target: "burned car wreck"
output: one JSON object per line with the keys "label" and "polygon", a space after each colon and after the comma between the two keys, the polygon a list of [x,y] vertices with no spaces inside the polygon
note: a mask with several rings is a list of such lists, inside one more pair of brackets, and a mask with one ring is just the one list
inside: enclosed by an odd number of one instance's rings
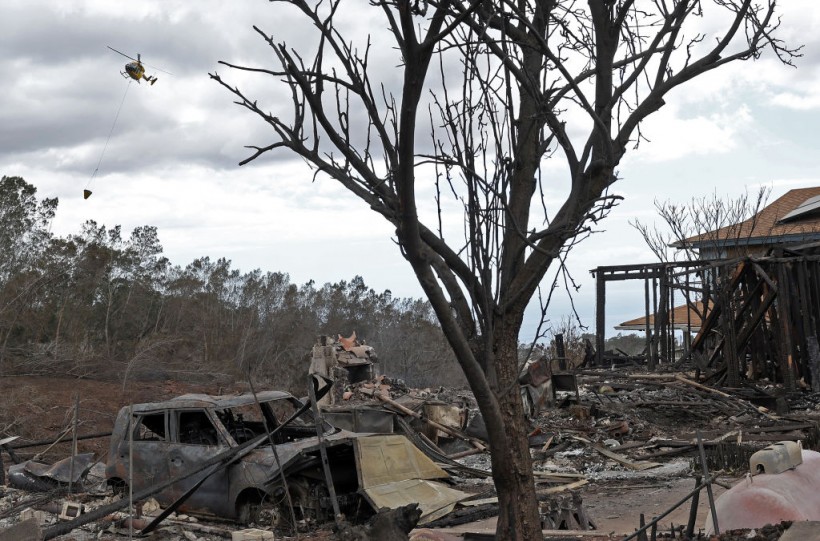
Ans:
{"label": "burned car wreck", "polygon": [[[447,474],[402,435],[361,434],[342,430],[316,418],[298,399],[285,392],[267,390],[256,395],[220,396],[189,394],[164,402],[139,404],[122,408],[115,422],[106,469],[107,482],[118,492],[126,494],[129,483],[134,493],[165,484],[154,496],[163,507],[172,506],[181,512],[224,517],[243,523],[257,522],[264,516],[274,527],[287,528],[291,521],[290,500],[297,522],[319,523],[334,520],[333,502],[323,468],[320,450],[325,447],[338,509],[350,521],[364,520],[380,508],[397,508],[410,503],[420,503],[423,523],[447,514],[466,494],[431,480],[448,478]],[[198,475],[189,475],[214,463],[215,457],[230,455],[232,450],[238,451],[224,467]],[[168,479],[181,479],[169,484]]]}

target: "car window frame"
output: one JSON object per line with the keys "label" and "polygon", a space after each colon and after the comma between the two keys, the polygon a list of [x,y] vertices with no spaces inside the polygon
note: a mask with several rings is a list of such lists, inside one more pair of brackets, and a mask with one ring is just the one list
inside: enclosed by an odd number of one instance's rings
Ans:
{"label": "car window frame", "polygon": [[[234,446],[232,439],[228,440],[225,436],[221,421],[215,418],[210,408],[194,407],[171,408],[169,418],[171,425],[171,442],[177,445],[208,447]],[[201,412],[208,421],[214,430],[216,439],[215,443],[211,445],[207,444],[187,442],[180,441],[181,427],[179,418],[182,413]]]}
{"label": "car window frame", "polygon": [[[169,419],[169,413],[167,409],[163,409],[134,412],[133,411],[128,422],[127,430],[125,431],[126,441],[132,440],[135,444],[148,443],[159,443],[157,442],[171,443],[170,437],[171,431]],[[147,416],[157,415],[162,413],[164,417],[164,423],[165,435],[164,439],[146,439],[138,438],[137,434],[140,427],[143,426],[142,419]],[[151,432],[156,433],[152,429]]]}

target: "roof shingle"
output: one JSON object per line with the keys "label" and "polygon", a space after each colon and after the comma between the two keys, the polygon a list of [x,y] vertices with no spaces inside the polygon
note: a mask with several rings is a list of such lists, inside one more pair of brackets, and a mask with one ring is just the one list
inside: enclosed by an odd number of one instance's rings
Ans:
{"label": "roof shingle", "polygon": [[820,197],[820,186],[791,190],[763,209],[753,217],[741,222],[685,239],[683,242],[691,245],[706,244],[711,241],[747,241],[751,239],[773,237],[782,237],[790,235],[820,234],[820,213],[810,213],[801,218],[795,218],[782,223],[779,221],[811,198]]}

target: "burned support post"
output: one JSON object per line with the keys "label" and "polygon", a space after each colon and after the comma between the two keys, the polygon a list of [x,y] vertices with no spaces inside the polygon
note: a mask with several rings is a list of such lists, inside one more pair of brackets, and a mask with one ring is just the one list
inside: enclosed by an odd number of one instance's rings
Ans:
{"label": "burned support post", "polygon": [[724,334],[723,352],[726,364],[726,384],[730,387],[736,387],[740,384],[739,364],[735,330],[735,318],[731,300],[733,295],[732,286],[728,269],[725,265],[721,267],[720,276],[720,289],[719,296],[722,308],[720,316],[721,327]]}
{"label": "burned support post", "polygon": [[645,328],[646,342],[645,351],[647,358],[651,358],[652,345],[652,334],[650,322],[650,305],[649,282],[649,278],[644,278],[645,300]]}
{"label": "burned support post", "polygon": [[316,430],[319,446],[321,460],[330,499],[333,509],[335,522],[337,526],[342,526],[342,517],[339,506],[331,470],[330,469],[325,442],[323,437],[324,427],[323,418],[317,403],[316,395],[313,383],[313,377],[309,376],[308,386],[309,390],[309,396],[316,423]]}
{"label": "burned support post", "polygon": [[807,350],[811,379],[811,388],[813,392],[820,392],[820,344],[818,344],[818,339],[816,335],[812,335],[807,338],[808,346]]}
{"label": "burned support post", "polygon": [[648,360],[648,366],[649,370],[654,371],[657,365],[659,356],[658,355],[658,330],[657,326],[658,310],[657,288],[658,290],[657,278],[653,276],[652,283],[652,309],[655,316],[654,334],[651,341],[651,345]]}
{"label": "burned support post", "polygon": [[558,361],[559,366],[559,370],[567,370],[567,361],[564,343],[563,337],[563,333],[556,333],[555,336],[556,353]]}
{"label": "burned support post", "polygon": [[[689,539],[693,539],[697,518],[697,513],[699,502],[700,491],[694,493],[692,499],[688,521],[685,534]],[[702,477],[699,475],[695,477],[696,483],[696,487],[700,485]]]}
{"label": "burned support post", "polygon": [[787,272],[786,264],[777,265],[778,287],[778,304],[779,320],[781,328],[781,357],[780,362],[781,374],[786,392],[792,392],[796,390],[796,379],[793,353],[792,326],[792,295],[793,289],[790,284],[790,278]]}
{"label": "burned support post", "polygon": [[805,339],[812,334],[811,328],[812,324],[811,319],[811,315],[812,311],[809,306],[810,298],[810,290],[807,273],[807,265],[805,261],[800,261],[795,264],[793,275],[796,275],[797,281],[797,290],[800,294],[798,294],[800,314],[800,320],[802,329],[801,344],[801,348],[806,347]]}
{"label": "burned support post", "polygon": [[602,269],[598,269],[596,276],[596,358],[595,362],[596,366],[602,366],[605,346],[605,298],[606,292],[605,273]]}
{"label": "burned support post", "polygon": [[713,527],[715,534],[720,535],[718,520],[714,500],[711,483],[711,479],[709,475],[705,452],[701,436],[700,430],[696,430],[696,435],[700,458],[702,474],[707,480],[706,484],[707,494],[709,501],[710,509],[712,516]]}
{"label": "burned support post", "polygon": [[807,280],[809,284],[808,290],[806,293],[809,298],[809,305],[814,308],[807,319],[810,319],[810,336],[808,340],[808,350],[811,381],[811,387],[814,392],[820,391],[820,346],[818,346],[818,336],[820,336],[820,261],[813,261],[812,264],[806,263]]}
{"label": "burned support post", "polygon": [[[812,387],[814,390],[814,383],[816,367],[815,364],[818,360],[816,356],[816,337],[813,336],[812,313],[810,306],[811,289],[809,285],[808,276],[808,267],[806,261],[801,261],[796,264],[796,272],[798,279],[800,318],[802,324],[800,340],[801,358],[800,372],[804,375],[809,375],[812,382]],[[813,354],[812,345],[810,342],[813,337],[815,341],[814,357]]]}
{"label": "burned support post", "polygon": [[655,330],[656,340],[658,344],[658,355],[656,359],[656,364],[650,367],[651,371],[657,368],[657,364],[668,361],[668,314],[669,310],[668,301],[669,299],[667,277],[665,273],[660,273],[659,278],[658,306],[655,315]]}
{"label": "burned support post", "polygon": [[667,269],[666,275],[669,286],[669,353],[668,362],[672,363],[676,361],[675,317],[675,294],[674,279],[669,274],[669,269]]}

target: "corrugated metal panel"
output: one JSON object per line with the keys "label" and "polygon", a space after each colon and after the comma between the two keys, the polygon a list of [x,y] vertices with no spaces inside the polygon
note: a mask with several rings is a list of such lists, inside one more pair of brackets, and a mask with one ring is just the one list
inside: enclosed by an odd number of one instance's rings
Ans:
{"label": "corrugated metal panel", "polygon": [[359,464],[359,487],[363,489],[393,482],[411,479],[428,479],[447,478],[448,474],[425,455],[405,437],[401,435],[375,435],[355,439],[355,446],[356,459]]}
{"label": "corrugated metal panel", "polygon": [[470,494],[450,488],[441,483],[419,479],[409,479],[368,488],[364,491],[366,496],[375,509],[386,508],[395,509],[411,503],[418,503],[422,513],[418,524],[425,524],[443,516],[452,511],[457,502],[470,497]]}

